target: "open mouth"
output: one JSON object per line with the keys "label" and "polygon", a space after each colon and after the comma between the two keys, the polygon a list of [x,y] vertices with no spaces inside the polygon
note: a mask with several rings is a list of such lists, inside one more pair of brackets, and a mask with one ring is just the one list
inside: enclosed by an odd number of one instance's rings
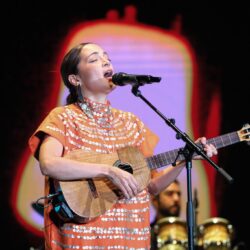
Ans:
{"label": "open mouth", "polygon": [[106,71],[104,74],[104,77],[107,78],[108,78],[112,77],[113,73],[113,71],[112,70],[108,70],[110,71]]}

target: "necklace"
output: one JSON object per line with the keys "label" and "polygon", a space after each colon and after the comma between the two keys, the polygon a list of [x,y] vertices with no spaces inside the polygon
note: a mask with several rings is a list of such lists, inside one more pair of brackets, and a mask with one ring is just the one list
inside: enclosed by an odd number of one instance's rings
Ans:
{"label": "necklace", "polygon": [[91,100],[87,98],[83,98],[83,102],[78,102],[78,105],[89,118],[95,121],[96,124],[100,127],[104,129],[108,129],[112,128],[113,124],[112,123],[113,119],[113,115],[111,109],[111,107],[109,101],[105,104],[92,101]]}

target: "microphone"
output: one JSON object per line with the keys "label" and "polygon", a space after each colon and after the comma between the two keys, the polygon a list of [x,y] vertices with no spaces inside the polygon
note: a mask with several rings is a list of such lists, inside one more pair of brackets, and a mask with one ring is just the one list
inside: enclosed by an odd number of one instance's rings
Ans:
{"label": "microphone", "polygon": [[149,75],[142,75],[128,74],[121,72],[119,73],[115,73],[112,77],[112,81],[115,85],[122,86],[129,85],[127,84],[133,85],[137,85],[139,84],[141,86],[145,84],[150,84],[154,82],[159,82],[161,81],[161,77],[157,77]]}

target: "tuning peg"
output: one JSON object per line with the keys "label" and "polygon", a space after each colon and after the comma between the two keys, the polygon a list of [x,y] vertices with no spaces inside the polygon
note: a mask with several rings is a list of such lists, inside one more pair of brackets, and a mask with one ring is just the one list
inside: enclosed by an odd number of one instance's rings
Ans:
{"label": "tuning peg", "polygon": [[[248,123],[246,123],[243,125],[244,131],[246,134],[250,132],[250,127]],[[250,141],[246,141],[246,143],[249,147],[250,145]],[[248,135],[247,134],[246,139],[250,139],[250,135]]]}

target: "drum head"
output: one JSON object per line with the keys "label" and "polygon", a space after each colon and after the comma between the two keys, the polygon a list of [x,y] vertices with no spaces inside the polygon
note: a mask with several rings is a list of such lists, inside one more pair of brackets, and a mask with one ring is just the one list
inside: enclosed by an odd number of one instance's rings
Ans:
{"label": "drum head", "polygon": [[165,224],[174,224],[178,223],[181,224],[186,225],[186,222],[180,218],[179,217],[175,217],[171,216],[173,217],[165,217],[161,219],[158,220],[156,224],[160,225]]}

